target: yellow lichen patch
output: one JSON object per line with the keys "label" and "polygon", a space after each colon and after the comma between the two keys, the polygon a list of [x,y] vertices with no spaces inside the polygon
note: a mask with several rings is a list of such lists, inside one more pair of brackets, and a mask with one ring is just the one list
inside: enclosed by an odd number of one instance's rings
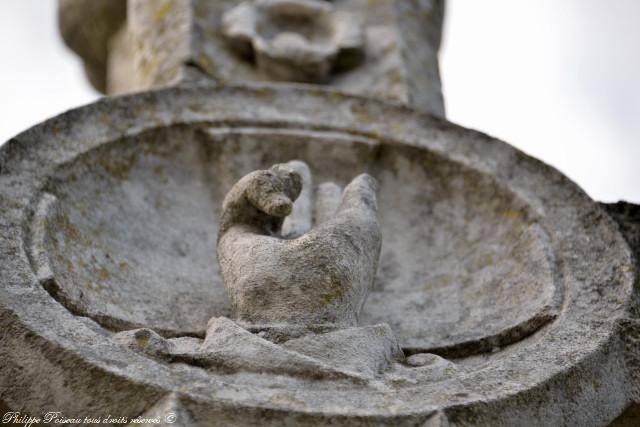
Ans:
{"label": "yellow lichen patch", "polygon": [[62,132],[63,128],[63,127],[60,123],[56,123],[52,126],[51,131],[53,135],[57,135]]}
{"label": "yellow lichen patch", "polygon": [[423,285],[422,290],[428,290],[444,288],[450,286],[453,280],[452,280],[451,276],[447,275],[438,275]]}
{"label": "yellow lichen patch", "polygon": [[98,280],[103,281],[105,281],[111,278],[111,275],[108,270],[107,271],[104,267],[100,267],[100,268],[97,273],[97,276]]}
{"label": "yellow lichen patch", "polygon": [[288,395],[282,394],[276,394],[269,399],[270,402],[277,405],[279,404],[283,405],[292,406],[303,408],[307,406],[305,402]]}
{"label": "yellow lichen patch", "polygon": [[161,4],[156,10],[154,14],[154,20],[159,21],[163,19],[164,19],[174,6],[175,0],[169,0]]}
{"label": "yellow lichen patch", "polygon": [[162,196],[158,195],[154,200],[154,207],[159,210],[163,209],[168,207],[169,205],[166,201]]}
{"label": "yellow lichen patch", "polygon": [[326,96],[331,102],[340,103],[338,102],[343,102],[347,99],[347,95],[341,92],[334,91],[326,94]]}
{"label": "yellow lichen patch", "polygon": [[223,112],[224,110],[220,108],[212,107],[206,106],[208,107],[206,107],[201,104],[191,104],[187,106],[188,111],[189,110],[195,113],[204,114],[209,114]]}
{"label": "yellow lichen patch", "polygon": [[273,101],[275,98],[275,94],[273,90],[266,88],[257,88],[254,90],[254,94],[257,99],[269,102]]}
{"label": "yellow lichen patch", "polygon": [[404,84],[405,80],[403,74],[401,70],[397,68],[394,68],[387,73],[387,77],[389,78],[390,84]]}
{"label": "yellow lichen patch", "polygon": [[197,58],[198,62],[205,70],[210,71],[215,69],[215,66],[213,62],[209,56],[203,53],[202,53]]}
{"label": "yellow lichen patch", "polygon": [[364,123],[370,123],[373,121],[373,117],[369,113],[362,105],[358,103],[354,103],[351,107],[351,112],[354,118],[357,122]]}
{"label": "yellow lichen patch", "polygon": [[401,123],[395,122],[388,122],[386,125],[390,132],[390,134],[397,137],[399,135],[404,132],[404,128]]}
{"label": "yellow lichen patch", "polygon": [[105,170],[107,172],[115,178],[125,181],[129,179],[129,174],[133,166],[136,162],[135,154],[131,154],[131,155],[120,158],[109,158],[101,159],[101,165]]}
{"label": "yellow lichen patch", "polygon": [[79,241],[81,237],[79,230],[74,225],[69,222],[68,218],[64,215],[57,215],[55,222],[57,229],[62,231],[68,237],[73,240]]}
{"label": "yellow lichen patch", "polygon": [[74,272],[75,270],[73,264],[70,260],[66,259],[65,258],[64,262],[66,266],[67,271],[70,273]]}
{"label": "yellow lichen patch", "polygon": [[345,287],[341,284],[337,282],[332,282],[330,287],[328,288],[326,292],[318,296],[319,300],[317,306],[317,307],[321,309],[343,298],[345,293]]}
{"label": "yellow lichen patch", "polygon": [[368,7],[378,7],[385,4],[389,3],[390,0],[368,0]]}
{"label": "yellow lichen patch", "polygon": [[145,80],[149,81],[156,72],[158,67],[159,61],[158,59],[154,54],[142,59],[140,66],[141,73]]}
{"label": "yellow lichen patch", "polygon": [[491,266],[494,264],[494,260],[491,254],[479,254],[473,258],[472,264],[472,268],[475,270],[479,270],[483,268]]}
{"label": "yellow lichen patch", "polygon": [[112,120],[109,114],[105,113],[100,113],[102,114],[97,115],[96,120],[99,124],[106,126],[111,126],[112,124]]}
{"label": "yellow lichen patch", "polygon": [[164,174],[164,171],[165,169],[163,165],[158,165],[153,168],[153,173],[160,176]]}
{"label": "yellow lichen patch", "polygon": [[524,218],[524,214],[522,211],[514,210],[504,210],[501,215],[505,218],[516,221],[517,220],[521,220]]}
{"label": "yellow lichen patch", "polygon": [[139,348],[145,348],[148,343],[150,338],[149,335],[145,334],[135,334],[136,344],[137,344]]}

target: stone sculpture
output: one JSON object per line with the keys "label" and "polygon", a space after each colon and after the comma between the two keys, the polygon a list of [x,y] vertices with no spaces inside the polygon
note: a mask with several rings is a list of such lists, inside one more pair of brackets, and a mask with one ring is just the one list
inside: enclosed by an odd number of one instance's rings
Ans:
{"label": "stone sculpture", "polygon": [[[250,371],[329,379],[341,378],[365,382],[379,377],[405,357],[388,325],[357,327],[357,319],[372,285],[380,252],[381,237],[376,215],[376,180],[365,173],[357,177],[343,190],[341,203],[330,218],[293,238],[284,238],[281,233],[285,218],[292,214],[294,203],[301,193],[304,173],[309,183],[309,168],[303,161],[293,161],[247,174],[230,189],[223,202],[218,239],[217,254],[235,322],[222,316],[210,319],[204,342],[191,338],[164,339],[149,328],[115,334],[114,341],[147,355],[172,362],[181,361],[212,369],[222,368],[236,372]],[[395,366],[396,376],[401,376],[402,366]]]}
{"label": "stone sculpture", "polygon": [[393,0],[366,1],[286,0],[60,0],[60,30],[67,44],[84,60],[87,72],[94,87],[107,94],[117,94],[171,85],[213,82],[229,84],[246,82],[293,81],[321,84],[341,90],[405,103],[441,116],[444,112],[438,65],[438,54],[444,10],[444,0],[397,1]]}
{"label": "stone sculpture", "polygon": [[356,14],[336,11],[330,2],[311,0],[259,0],[255,2],[244,2],[227,12],[223,18],[223,32],[239,54],[254,59],[259,70],[275,80],[310,82],[324,82],[331,72],[350,68],[361,62],[364,51],[365,36],[362,23]]}
{"label": "stone sculpture", "polygon": [[[61,0],[61,27],[67,41],[84,59],[93,84],[110,93],[135,90],[138,94],[104,99],[43,122],[6,143],[0,151],[0,406],[34,416],[58,410],[67,418],[104,415],[128,419],[154,418],[178,426],[305,425],[467,427],[580,425],[585,427],[624,426],[640,408],[639,234],[637,206],[599,204],[554,169],[489,136],[444,121],[437,62],[443,2],[438,0],[395,1],[227,0]],[[362,26],[363,43],[343,43],[338,16],[351,12]],[[300,41],[300,22],[292,22],[291,9],[315,22],[314,37]],[[336,60],[355,45],[361,62],[342,69]],[[90,17],[101,16],[104,7],[109,17],[102,27],[84,25]],[[261,60],[253,62],[238,54],[246,48]],[[281,79],[314,81],[317,85],[292,85]],[[245,23],[247,17],[260,20],[268,31]]]}
{"label": "stone sculpture", "polygon": [[229,192],[223,203],[217,250],[222,275],[231,303],[234,318],[259,329],[268,328],[272,325],[304,327],[329,330],[357,325],[358,316],[373,283],[380,252],[381,238],[376,212],[375,180],[368,175],[357,176],[344,190],[342,201],[334,217],[293,239],[283,239],[280,234],[283,221],[292,211],[293,203],[301,192],[302,180],[296,171],[285,164],[249,174],[241,179]]}

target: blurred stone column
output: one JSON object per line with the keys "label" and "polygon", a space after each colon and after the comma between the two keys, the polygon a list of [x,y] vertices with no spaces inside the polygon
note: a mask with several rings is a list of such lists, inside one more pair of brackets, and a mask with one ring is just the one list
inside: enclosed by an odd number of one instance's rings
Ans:
{"label": "blurred stone column", "polygon": [[[400,102],[443,117],[444,111],[438,64],[438,56],[444,11],[444,0],[249,0],[244,2],[233,0],[60,0],[60,29],[66,44],[84,60],[88,77],[95,88],[106,94],[117,94],[185,83],[208,81],[223,84],[254,82],[285,81],[318,84],[348,92]],[[305,24],[297,28],[281,28],[281,22],[295,22],[290,17],[296,14]],[[278,20],[278,14],[286,14],[287,19]]]}

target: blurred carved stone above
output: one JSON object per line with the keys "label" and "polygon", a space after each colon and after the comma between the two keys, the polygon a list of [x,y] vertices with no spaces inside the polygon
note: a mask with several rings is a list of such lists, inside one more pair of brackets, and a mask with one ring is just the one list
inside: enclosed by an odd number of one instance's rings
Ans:
{"label": "blurred carved stone above", "polygon": [[363,60],[365,39],[363,24],[357,13],[337,12],[332,3],[322,0],[258,0],[243,2],[223,15],[223,33],[238,54],[255,63],[258,70],[270,79],[295,82],[327,82],[331,74],[357,66]]}
{"label": "blurred carved stone above", "polygon": [[86,74],[91,84],[98,90],[102,92],[107,92],[107,72],[110,54],[109,46],[112,40],[117,33],[122,30],[126,22],[127,0],[59,0],[59,7],[58,12],[60,32],[66,44],[82,58]]}
{"label": "blurred carved stone above", "polygon": [[[106,32],[93,31],[91,24],[97,5],[83,0],[61,0],[60,23],[66,42],[88,63],[94,86],[105,93],[115,94],[192,82],[239,83],[272,81],[320,83],[347,92],[405,103],[421,110],[444,116],[444,110],[438,66],[438,57],[445,0],[397,1],[321,0],[123,0],[105,3],[112,9],[126,1],[126,14],[116,14]],[[82,42],[78,42],[70,28],[82,28]],[[100,61],[94,61],[94,50],[99,52]]]}

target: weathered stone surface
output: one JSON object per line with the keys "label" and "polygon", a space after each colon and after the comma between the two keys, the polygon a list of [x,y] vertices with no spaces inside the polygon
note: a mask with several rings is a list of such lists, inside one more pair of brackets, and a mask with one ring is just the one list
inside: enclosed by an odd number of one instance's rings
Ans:
{"label": "weathered stone surface", "polygon": [[407,358],[406,363],[407,365],[415,367],[429,366],[431,365],[438,364],[441,360],[445,360],[440,357],[436,355],[428,353],[419,353],[411,356]]}
{"label": "weathered stone surface", "polygon": [[341,68],[354,67],[361,61],[364,54],[364,32],[363,23],[357,14],[343,11],[339,13],[331,2],[311,0],[258,0],[243,2],[225,13],[222,19],[223,25],[223,34],[234,47],[238,54],[255,61],[259,72],[275,80],[307,82],[323,82],[329,78],[329,74]]}
{"label": "weathered stone surface", "polygon": [[376,214],[377,208],[375,179],[365,174],[356,177],[345,189],[340,207],[334,217],[295,238],[282,238],[281,229],[284,219],[293,211],[293,203],[302,192],[302,178],[295,168],[297,161],[292,168],[288,163],[249,173],[233,186],[223,201],[218,238],[217,255],[221,273],[230,300],[234,319],[266,329],[270,325],[328,325],[334,328],[355,326],[374,279],[380,254],[381,236]]}
{"label": "weathered stone surface", "polygon": [[620,225],[621,229],[627,240],[636,253],[640,255],[640,205],[619,201],[621,202],[609,204],[601,204],[616,221]]}
{"label": "weathered stone surface", "polygon": [[323,334],[310,334],[303,337],[290,340],[284,343],[283,347],[320,360],[330,366],[334,366],[372,378],[379,376],[392,365],[394,361],[403,360],[404,356],[390,328],[385,324],[365,327],[344,329]]}
{"label": "weathered stone surface", "polygon": [[176,393],[172,393],[159,401],[143,414],[138,417],[135,417],[129,425],[131,427],[135,427],[140,425],[149,424],[165,427],[171,426],[176,427],[200,427],[199,423],[195,422],[190,412],[180,400],[180,398]]}
{"label": "weathered stone surface", "polygon": [[302,190],[293,204],[292,211],[284,220],[282,224],[281,235],[286,238],[293,238],[298,237],[310,230],[313,224],[313,182],[311,172],[307,164],[303,162],[294,160],[287,163],[287,167],[295,171],[301,177]]}
{"label": "weathered stone surface", "polygon": [[618,224],[622,233],[636,255],[636,258],[640,266],[640,205],[637,205],[621,201],[617,203],[607,204],[601,204],[604,208]]}
{"label": "weathered stone surface", "polygon": [[462,374],[454,363],[448,360],[433,354],[425,353],[421,353],[410,356],[404,360],[404,366],[400,364],[395,365],[388,375],[389,380],[395,383],[404,385],[425,383],[435,383],[447,380],[451,380]]}
{"label": "weathered stone surface", "polygon": [[[373,140],[358,137],[353,145],[350,135],[316,132],[307,134],[286,130],[217,129],[205,126],[198,131],[177,127],[136,136],[99,148],[59,168],[46,194],[55,194],[45,237],[37,231],[30,240],[35,253],[49,252],[48,267],[59,278],[46,287],[73,312],[93,317],[109,328],[117,330],[148,327],[169,336],[204,335],[206,321],[213,316],[232,316],[214,257],[219,207],[227,190],[246,173],[297,157],[309,160],[319,183],[332,180],[344,185],[353,177],[347,171],[363,171],[370,163],[380,185],[379,213],[384,242],[378,276],[361,318],[363,324],[389,323],[404,348],[420,352],[440,349],[441,354],[487,351],[522,338],[548,320],[545,306],[558,307],[554,296],[561,291],[545,232],[533,212],[511,194],[478,174],[419,150],[390,144],[377,149]],[[492,205],[483,205],[483,198],[492,197]],[[185,309],[177,312],[173,308],[177,302]],[[450,215],[458,210],[466,215]]]}
{"label": "weathered stone surface", "polygon": [[317,189],[317,198],[314,208],[313,220],[317,225],[325,222],[334,216],[338,209],[342,198],[342,188],[333,182],[326,182],[320,184]]}
{"label": "weathered stone surface", "polygon": [[284,373],[309,377],[326,378],[345,378],[349,375],[341,374],[339,369],[320,363],[312,358],[290,351],[247,331],[228,319],[224,318],[213,318],[210,322],[205,340],[199,352],[195,357],[196,362],[204,366],[226,369],[237,372],[249,371],[258,372]]}
{"label": "weathered stone surface", "polygon": [[115,334],[112,338],[113,341],[119,344],[127,347],[135,351],[141,352],[154,357],[163,358],[169,358],[171,354],[177,351],[171,344],[171,343],[152,330],[145,328],[125,331]]}
{"label": "weathered stone surface", "polygon": [[[203,167],[193,167],[200,157],[198,148],[190,144],[180,147],[180,140],[190,138],[178,129],[175,135],[178,152],[165,157],[169,152],[162,150],[147,157],[132,146],[123,152],[108,154],[97,152],[89,153],[73,166],[64,166],[59,170],[65,177],[62,181],[52,180],[50,191],[43,192],[34,217],[35,224],[42,223],[29,238],[33,262],[39,272],[51,271],[56,280],[50,280],[49,274],[41,273],[39,278],[48,291],[75,313],[90,317],[115,330],[150,327],[170,337],[188,334],[203,335],[208,319],[215,315],[231,315],[215,262],[216,220],[212,220],[212,205],[208,184],[202,181]],[[157,216],[148,213],[163,209],[165,213]],[[115,199],[133,201],[125,206]],[[48,252],[46,260],[37,254]],[[176,304],[185,310],[174,311]],[[94,179],[88,180],[86,174],[92,174]],[[200,306],[208,300],[207,307]]]}
{"label": "weathered stone surface", "polygon": [[[113,36],[107,57],[103,52],[100,60],[108,65],[105,87],[110,94],[128,92],[178,84],[205,81],[221,83],[238,83],[268,81],[313,81],[346,91],[405,103],[422,110],[442,116],[444,112],[438,64],[438,55],[444,10],[444,0],[397,1],[393,0],[370,1],[348,0],[329,2],[322,0],[260,0],[256,2],[236,0],[127,0],[126,28]],[[61,20],[77,22],[80,27],[91,19],[93,9],[84,9],[82,0],[66,0],[61,9]],[[104,51],[106,45],[102,38],[88,33],[86,41]],[[90,54],[71,45],[87,62]],[[69,11],[76,2],[80,5],[77,10]],[[95,73],[106,74],[97,65]]]}
{"label": "weathered stone surface", "polygon": [[[61,410],[69,417],[86,415],[86,408],[119,416],[157,419],[165,425],[401,425],[422,426],[635,425],[640,399],[640,296],[637,273],[640,269],[640,210],[627,203],[599,207],[559,173],[490,138],[408,110],[331,92],[289,87],[211,88],[200,86],[106,101],[57,117],[17,137],[0,151],[0,406],[35,413]],[[60,29],[67,44],[83,58],[89,79],[98,90],[114,94],[188,83],[274,81],[315,83],[353,93],[397,101],[440,116],[444,115],[437,61],[444,1],[194,0],[60,0]],[[379,182],[379,222],[375,217],[375,197],[371,175]],[[213,260],[217,240],[221,272]],[[231,297],[224,294],[221,273]]]}
{"label": "weathered stone surface", "polygon": [[107,91],[107,68],[110,52],[110,43],[117,32],[125,25],[126,19],[127,0],[58,0],[59,7],[58,14],[60,32],[66,44],[77,54],[82,58],[87,76],[92,85],[98,90],[103,92]]}
{"label": "weathered stone surface", "polygon": [[[624,338],[634,333],[637,296],[635,259],[616,222],[563,175],[495,139],[402,107],[318,89],[267,86],[211,88],[198,85],[99,101],[50,120],[10,140],[0,151],[0,395],[9,407],[34,413],[61,409],[67,416],[86,415],[86,408],[135,418],[174,392],[195,423],[203,425],[453,425],[460,426],[607,425],[637,399],[634,341]],[[360,322],[388,323],[406,353],[423,353],[433,349],[459,357],[424,366],[398,365],[372,381],[205,368],[185,359],[167,360],[113,341],[114,331],[149,328],[149,342],[165,339],[184,355],[200,344],[204,331],[208,317],[230,316],[214,257],[221,200],[234,183],[249,172],[294,159],[307,161],[316,184],[330,181],[342,188],[358,173],[367,172],[379,181],[378,212],[383,244],[379,274]],[[244,330],[246,334],[271,348],[284,347]]]}
{"label": "weathered stone surface", "polygon": [[[621,201],[619,202],[610,204],[600,203],[603,207],[616,222],[629,245],[634,253],[636,262],[637,270],[640,271],[640,205]],[[640,319],[640,293],[636,294],[637,299],[632,306],[632,317],[636,319]]]}
{"label": "weathered stone surface", "polygon": [[339,379],[363,382],[379,377],[397,361],[403,360],[404,356],[390,328],[385,325],[354,328],[321,334],[310,334],[302,338],[293,339],[280,345],[268,341],[259,334],[251,333],[232,320],[222,317],[210,319],[205,340],[188,337],[165,339],[149,329],[138,329],[117,333],[112,338],[113,342],[161,361],[172,363],[185,363],[219,372],[244,372],[267,373],[317,379]]}

